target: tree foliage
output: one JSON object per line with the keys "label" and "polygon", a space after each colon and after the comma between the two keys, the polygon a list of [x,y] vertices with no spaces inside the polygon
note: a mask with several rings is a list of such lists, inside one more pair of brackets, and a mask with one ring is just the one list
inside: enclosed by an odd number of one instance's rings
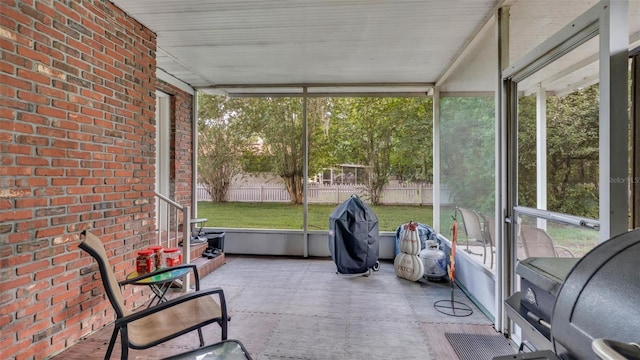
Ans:
{"label": "tree foliage", "polygon": [[[547,101],[547,185],[548,210],[594,218],[598,218],[599,118],[598,95],[599,97],[598,85],[594,85],[565,96],[548,96]],[[521,98],[519,104],[519,173],[519,202],[523,205],[536,207],[535,136],[535,99]]]}
{"label": "tree foliage", "polygon": [[335,144],[332,158],[336,160],[336,164],[355,164],[366,165],[367,173],[365,184],[371,203],[380,204],[383,187],[388,184],[392,175],[402,180],[426,180],[432,177],[432,135],[431,99],[417,98],[350,98],[334,99],[334,111],[332,115],[330,140]]}
{"label": "tree foliage", "polygon": [[239,131],[232,120],[235,114],[236,105],[233,100],[223,96],[211,96],[199,94],[198,133],[198,181],[203,184],[215,202],[224,202],[227,198],[227,193],[233,177],[239,173],[241,169],[239,161],[243,151],[247,147],[248,140],[243,133]]}
{"label": "tree foliage", "polygon": [[[308,174],[316,174],[325,169],[342,164],[364,165],[367,169],[366,184],[371,200],[375,204],[379,203],[382,190],[392,176],[408,181],[429,181],[432,176],[431,115],[432,99],[420,98],[308,98],[307,103],[307,134],[309,154]],[[200,103],[201,116],[210,120],[201,123],[202,165],[201,180],[206,178],[212,191],[223,188],[232,179],[224,174],[236,175],[239,168],[248,173],[267,172],[281,176],[293,203],[301,203],[303,199],[303,148],[302,107],[302,98],[253,98],[227,99],[203,96]],[[234,137],[239,147],[229,148],[227,137]],[[214,167],[230,171],[213,171]],[[225,198],[221,195],[214,198],[220,201]],[[214,121],[210,119],[223,119],[225,121]]]}
{"label": "tree foliage", "polygon": [[495,113],[493,97],[444,97],[441,102],[441,180],[449,191],[451,198],[443,201],[449,200],[459,206],[465,207],[486,213],[492,213],[494,205],[495,151]]}

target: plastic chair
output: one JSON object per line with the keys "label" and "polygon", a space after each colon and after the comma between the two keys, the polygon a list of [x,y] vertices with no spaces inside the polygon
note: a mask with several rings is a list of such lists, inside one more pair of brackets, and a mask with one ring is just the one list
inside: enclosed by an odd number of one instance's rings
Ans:
{"label": "plastic chair", "polygon": [[[116,317],[113,333],[104,359],[110,358],[118,333],[121,335],[121,359],[128,359],[128,349],[146,349],[195,330],[199,333],[200,347],[205,346],[201,328],[212,323],[218,323],[221,327],[221,340],[227,340],[227,325],[228,319],[224,294],[222,288],[214,288],[200,291],[199,276],[195,265],[182,265],[156,271],[150,274],[156,275],[163,272],[182,267],[191,267],[193,271],[195,291],[140,311],[133,312],[125,308],[123,296],[119,287],[137,281],[149,276],[145,275],[120,282],[117,281],[109,261],[102,241],[92,233],[83,230],[85,239],[78,247],[90,254],[97,262],[105,291],[109,300],[115,311]],[[218,295],[218,303],[211,295]]]}

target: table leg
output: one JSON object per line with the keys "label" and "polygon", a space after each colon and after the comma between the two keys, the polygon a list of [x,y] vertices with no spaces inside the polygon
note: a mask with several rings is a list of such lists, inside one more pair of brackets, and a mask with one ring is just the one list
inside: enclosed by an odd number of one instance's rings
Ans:
{"label": "table leg", "polygon": [[158,285],[159,284],[153,284],[149,285],[149,286],[154,294],[154,296],[149,303],[147,307],[148,308],[152,306],[155,300],[156,304],[155,305],[162,303],[167,301],[166,296],[165,298],[166,293],[171,286],[172,281]]}

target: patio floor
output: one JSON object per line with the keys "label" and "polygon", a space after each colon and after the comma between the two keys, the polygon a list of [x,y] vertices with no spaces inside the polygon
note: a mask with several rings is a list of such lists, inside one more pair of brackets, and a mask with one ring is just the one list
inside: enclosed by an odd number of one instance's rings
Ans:
{"label": "patio floor", "polygon": [[[453,317],[441,314],[434,309],[433,302],[450,298],[450,287],[448,283],[412,282],[396,277],[392,262],[382,262],[380,271],[368,277],[346,277],[335,273],[336,267],[330,259],[310,259],[277,257],[227,256],[226,264],[201,280],[201,288],[218,286],[224,289],[230,316],[229,337],[241,340],[255,360],[366,359],[458,359],[444,334],[450,332],[496,335],[491,323],[456,287],[455,298],[471,306],[475,312],[467,317]],[[113,328],[108,326],[52,358],[56,360],[91,359],[103,357]],[[157,359],[198,347],[197,336],[195,332],[147,350],[130,350],[129,359]],[[204,330],[207,345],[220,340],[220,328],[215,324]],[[111,358],[119,359],[119,342]]]}

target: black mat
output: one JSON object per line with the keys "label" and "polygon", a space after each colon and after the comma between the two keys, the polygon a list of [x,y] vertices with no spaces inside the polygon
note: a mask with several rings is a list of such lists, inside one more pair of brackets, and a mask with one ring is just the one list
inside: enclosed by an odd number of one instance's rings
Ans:
{"label": "black mat", "polygon": [[508,340],[499,334],[493,335],[468,334],[462,333],[445,333],[445,336],[453,348],[460,360],[491,360],[496,356],[500,356],[512,354],[516,354],[518,352],[510,346]]}

